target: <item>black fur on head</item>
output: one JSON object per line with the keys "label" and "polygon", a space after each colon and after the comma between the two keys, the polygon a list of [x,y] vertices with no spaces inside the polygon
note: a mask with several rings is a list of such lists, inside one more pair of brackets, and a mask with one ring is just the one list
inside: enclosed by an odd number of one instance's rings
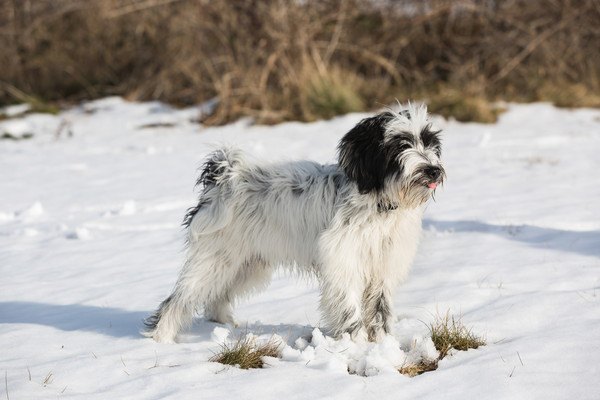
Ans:
{"label": "black fur on head", "polygon": [[[387,178],[394,176],[400,178],[404,172],[410,181],[421,186],[427,186],[427,182],[440,182],[443,177],[443,169],[439,161],[441,153],[441,144],[439,138],[439,131],[433,130],[431,125],[427,120],[426,108],[420,108],[412,106],[411,111],[405,110],[399,113],[387,111],[361,121],[342,138],[338,147],[339,155],[339,164],[349,178],[356,183],[360,193],[364,194],[373,192],[377,193],[383,190]],[[409,162],[412,169],[406,170],[403,160],[407,160],[411,157],[418,162]],[[439,168],[439,176],[432,177],[432,173],[426,174],[432,168]],[[419,165],[419,170],[415,169],[415,165]],[[410,157],[406,159],[405,154]]]}
{"label": "black fur on head", "polygon": [[374,191],[380,191],[383,187],[385,177],[390,171],[390,164],[385,153],[384,144],[385,125],[395,117],[391,112],[385,112],[373,117],[363,119],[342,138],[338,147],[339,155],[339,164],[349,178],[355,182],[358,186],[359,190],[362,194]]}

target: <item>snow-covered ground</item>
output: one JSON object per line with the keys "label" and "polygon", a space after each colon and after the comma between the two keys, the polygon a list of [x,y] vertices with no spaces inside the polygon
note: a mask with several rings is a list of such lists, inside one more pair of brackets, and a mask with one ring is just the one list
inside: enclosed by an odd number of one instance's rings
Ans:
{"label": "snow-covered ground", "polygon": [[[243,327],[228,333],[234,338],[246,332],[265,337],[278,333],[287,343],[282,360],[269,360],[269,369],[242,370],[207,361],[227,332],[221,326],[198,319],[177,345],[158,344],[138,334],[142,321],[170,291],[183,258],[183,232],[180,225],[185,209],[195,203],[193,184],[202,158],[216,143],[233,143],[262,159],[311,159],[323,162],[334,162],[337,139],[366,114],[354,114],[312,124],[288,123],[271,127],[251,126],[245,121],[218,128],[204,128],[193,122],[198,109],[174,110],[158,103],[130,103],[110,97],[53,116],[32,114],[0,122],[0,136],[33,138],[21,140],[0,139],[0,393],[9,399],[62,398],[93,399],[313,399],[317,398],[472,399],[600,399],[600,139],[600,110],[559,110],[547,104],[512,105],[495,125],[457,123],[436,119],[444,131],[444,157],[449,180],[427,207],[422,244],[408,280],[395,294],[395,336],[376,346],[355,348],[350,344],[323,336],[319,330],[318,295],[316,284],[280,274],[265,292],[238,305],[236,315]],[[485,347],[456,354],[441,361],[438,370],[410,379],[391,368],[405,361],[433,355],[425,324],[447,311],[463,315],[463,321],[488,340]],[[355,368],[368,377],[348,374],[347,367]]]}

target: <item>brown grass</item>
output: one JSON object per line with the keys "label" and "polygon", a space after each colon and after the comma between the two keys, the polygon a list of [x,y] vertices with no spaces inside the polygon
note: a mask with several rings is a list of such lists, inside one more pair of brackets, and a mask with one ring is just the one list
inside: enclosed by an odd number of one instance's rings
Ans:
{"label": "brown grass", "polygon": [[260,123],[325,118],[345,112],[377,108],[398,99],[421,98],[430,101],[432,109],[460,120],[494,121],[497,111],[492,105],[497,99],[523,101],[548,100],[563,106],[600,105],[600,52],[596,49],[600,39],[598,0],[501,1],[467,0],[443,0],[392,2],[363,2],[359,0],[278,0],[266,2],[257,0],[14,0],[0,2],[0,104],[24,101],[58,105],[65,101],[75,101],[109,95],[122,95],[133,100],[157,99],[176,105],[194,104],[218,97],[216,112],[204,119],[205,124],[221,124],[248,115]]}
{"label": "brown grass", "polygon": [[496,122],[499,114],[504,111],[483,95],[473,93],[469,94],[454,88],[448,87],[444,87],[437,90],[432,90],[426,100],[429,112],[439,114],[447,118],[452,118],[458,121],[465,122],[471,122],[492,123]]}
{"label": "brown grass", "polygon": [[400,367],[398,370],[401,374],[406,375],[410,377],[414,377],[422,374],[426,372],[435,371],[438,367],[438,359],[433,361],[422,361],[416,365],[408,365]]}
{"label": "brown grass", "polygon": [[448,313],[444,317],[438,316],[435,322],[430,325],[430,331],[432,340],[436,348],[440,353],[440,359],[444,358],[448,353],[452,349],[463,351],[470,349],[476,349],[480,346],[485,345],[485,340],[473,333],[471,329],[466,327],[462,322],[460,317],[456,318]]}
{"label": "brown grass", "polygon": [[559,107],[600,107],[600,94],[592,91],[583,84],[577,84],[559,83],[556,82],[552,83],[546,83],[540,87],[536,94],[536,99],[541,100],[550,101]]}
{"label": "brown grass", "polygon": [[437,316],[434,322],[429,325],[431,338],[439,354],[437,360],[424,360],[416,365],[404,365],[397,370],[402,374],[412,377],[437,369],[439,361],[447,356],[452,349],[460,351],[465,351],[471,349],[475,349],[486,344],[485,340],[481,337],[473,333],[471,329],[466,327],[462,322],[461,318],[452,316],[448,312],[443,316]]}
{"label": "brown grass", "polygon": [[208,361],[216,362],[228,365],[236,366],[242,369],[262,368],[264,364],[263,357],[280,357],[280,343],[273,340],[263,343],[256,343],[256,339],[246,336],[244,338],[240,337],[236,342],[222,344],[220,350]]}

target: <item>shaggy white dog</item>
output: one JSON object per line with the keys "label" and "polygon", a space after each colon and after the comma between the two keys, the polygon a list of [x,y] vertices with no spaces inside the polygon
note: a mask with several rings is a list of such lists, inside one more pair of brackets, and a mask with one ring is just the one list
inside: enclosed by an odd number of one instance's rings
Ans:
{"label": "shaggy white dog", "polygon": [[439,132],[433,129],[424,106],[409,105],[407,109],[400,112],[388,111],[363,120],[340,140],[338,164],[324,165],[309,161],[266,164],[249,162],[240,151],[226,148],[213,152],[205,163],[199,182],[204,187],[198,205],[189,210],[184,222],[188,229],[187,258],[173,291],[146,321],[148,335],[161,342],[173,342],[183,326],[190,323],[196,311],[203,307],[206,319],[233,324],[232,305],[236,298],[266,287],[274,270],[280,265],[316,275],[320,284],[322,314],[333,336],[348,332],[354,340],[377,340],[390,331],[393,290],[406,276],[416,251],[421,231],[421,222],[425,204],[445,175],[440,159],[441,151]]}

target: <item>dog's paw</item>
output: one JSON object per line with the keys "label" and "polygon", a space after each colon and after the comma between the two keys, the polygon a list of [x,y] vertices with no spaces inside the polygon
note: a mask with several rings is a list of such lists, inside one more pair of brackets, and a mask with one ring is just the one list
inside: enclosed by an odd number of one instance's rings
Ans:
{"label": "dog's paw", "polygon": [[210,318],[205,316],[206,319],[211,322],[218,323],[224,325],[228,325],[234,328],[238,328],[239,327],[239,323],[231,316],[224,317],[218,318],[213,318],[215,317]]}
{"label": "dog's paw", "polygon": [[176,344],[177,342],[176,337],[170,336],[153,335],[152,337],[155,341],[159,343],[172,344]]}
{"label": "dog's paw", "polygon": [[233,315],[229,307],[213,307],[205,309],[204,316],[206,320],[217,323],[225,325],[229,325],[237,329],[238,324]]}
{"label": "dog's paw", "polygon": [[172,335],[162,334],[157,330],[145,330],[140,332],[143,336],[150,338],[159,343],[173,344],[177,343],[176,338],[176,336]]}

